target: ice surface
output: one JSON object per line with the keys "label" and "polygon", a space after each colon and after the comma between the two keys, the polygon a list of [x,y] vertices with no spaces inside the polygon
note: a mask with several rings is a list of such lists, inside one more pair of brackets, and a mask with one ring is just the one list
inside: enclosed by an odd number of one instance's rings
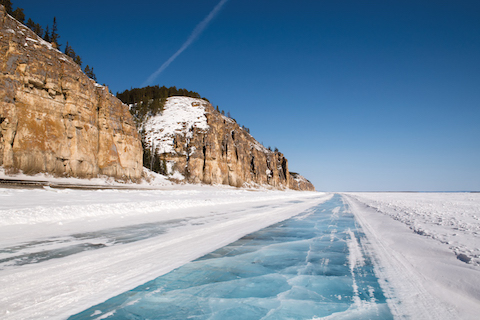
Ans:
{"label": "ice surface", "polygon": [[332,200],[298,216],[248,235],[233,243],[219,249],[154,280],[71,317],[72,320],[106,316],[107,319],[241,319],[307,319],[337,315],[341,318],[347,315],[367,315],[369,319],[393,319],[368,257],[363,251],[361,244],[364,234],[357,228],[353,215],[345,210],[340,196],[336,196]]}
{"label": "ice surface", "polygon": [[100,230],[93,232],[78,233],[67,236],[59,237],[54,237],[46,239],[23,243],[8,247],[0,248],[0,270],[10,267],[18,266],[60,258],[79,253],[85,251],[99,249],[104,247],[134,242],[154,237],[166,232],[168,229],[178,227],[187,222],[181,219],[173,219],[162,222],[141,224],[125,227],[113,228]]}
{"label": "ice surface", "polygon": [[[326,319],[369,319],[390,310],[397,319],[477,319],[480,312],[480,268],[475,262],[478,243],[479,194],[467,193],[371,193],[342,195],[366,236],[353,224],[346,223],[348,215],[342,203],[334,203],[328,208],[308,210],[332,196],[320,193],[258,191],[206,186],[165,186],[163,190],[96,190],[0,188],[0,259],[10,259],[0,272],[0,319],[63,319],[163,275],[195,259],[210,267],[216,283],[209,283],[197,273],[185,274],[184,283],[192,282],[196,288],[188,289],[178,281],[169,293],[189,300],[195,289],[204,289],[205,294],[227,283],[222,292],[230,293],[230,298],[197,296],[190,304],[214,310],[212,318],[232,318],[248,310],[254,320],[258,314],[267,319],[289,318],[295,304],[307,313],[317,307],[318,314],[307,319],[318,319],[322,314],[321,306],[336,301]],[[256,234],[252,232],[302,213],[295,218],[295,235],[291,234],[287,225]],[[366,282],[361,270],[373,268],[387,303],[383,303],[376,286]],[[88,319],[107,318],[121,312],[118,305],[112,311],[93,309]],[[281,292],[272,298],[262,285],[264,279],[274,281]],[[234,265],[221,277],[217,275],[215,262],[234,261]],[[121,307],[142,304],[142,296],[134,291]],[[247,276],[259,290],[251,290],[237,276]],[[323,212],[327,214],[312,229],[311,218]],[[152,297],[169,305],[175,300],[166,295]],[[244,297],[249,291],[265,297]],[[18,257],[22,252],[26,259],[17,265]],[[250,258],[250,263],[240,264],[241,257]],[[234,293],[233,286],[242,286],[242,291]],[[41,252],[59,252],[43,257]],[[278,263],[268,262],[269,257],[277,259]],[[177,218],[179,223],[164,224]],[[263,242],[265,249],[258,249]],[[328,250],[328,257],[321,251]]]}
{"label": "ice surface", "polygon": [[[43,188],[38,189],[0,188],[0,261],[0,319],[64,319],[89,307],[133,288],[239,239],[244,235],[291,217],[330,198],[330,194],[286,191],[250,191],[243,189],[188,185],[169,187],[169,190],[82,190]],[[108,317],[103,312],[95,317]]]}

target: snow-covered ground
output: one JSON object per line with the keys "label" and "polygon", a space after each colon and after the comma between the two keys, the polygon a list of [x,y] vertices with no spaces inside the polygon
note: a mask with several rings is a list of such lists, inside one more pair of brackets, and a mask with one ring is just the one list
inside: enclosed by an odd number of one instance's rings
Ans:
{"label": "snow-covered ground", "polygon": [[[305,211],[331,198],[333,194],[310,192],[252,190],[196,185],[174,185],[160,177],[142,185],[143,189],[108,189],[88,190],[50,188],[0,188],[0,319],[64,319],[89,307],[131,289],[240,238],[245,235]],[[400,319],[477,319],[480,312],[480,265],[479,260],[480,194],[470,193],[349,193],[342,196],[360,224],[368,240],[365,248],[373,258],[376,272],[393,314]],[[87,184],[101,186],[116,184],[94,180]],[[38,175],[35,179],[53,180]],[[76,183],[67,178],[61,183]]]}
{"label": "snow-covered ground", "polygon": [[369,249],[374,253],[378,275],[383,281],[383,289],[391,299],[389,304],[393,314],[413,319],[479,319],[480,310],[480,193],[351,193],[344,195],[346,200],[369,240]]}
{"label": "snow-covered ground", "polygon": [[35,189],[15,188],[0,188],[0,319],[62,319],[146,282],[170,271],[177,267],[236,240],[247,234],[300,213],[330,198],[330,194],[308,192],[256,190],[252,191],[223,187],[195,186],[177,186],[163,186],[163,190],[85,190],[59,189],[48,187]]}
{"label": "snow-covered ground", "polygon": [[[175,184],[168,180],[166,176],[161,175],[144,168],[144,178],[138,183],[118,181],[110,177],[105,176],[91,179],[84,179],[68,177],[57,177],[44,173],[40,173],[33,175],[28,175],[21,172],[13,174],[6,173],[4,168],[0,166],[0,180],[11,181],[19,181],[33,184],[37,182],[43,185],[48,185],[64,187],[103,188],[136,189],[170,189],[175,187]],[[186,186],[181,187],[186,189]]]}

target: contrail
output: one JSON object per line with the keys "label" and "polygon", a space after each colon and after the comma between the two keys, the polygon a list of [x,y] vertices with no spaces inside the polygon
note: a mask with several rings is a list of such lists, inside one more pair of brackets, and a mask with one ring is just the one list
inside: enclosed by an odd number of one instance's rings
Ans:
{"label": "contrail", "polygon": [[178,50],[178,51],[173,54],[169,59],[162,64],[160,68],[153,73],[143,84],[142,86],[145,86],[153,82],[157,76],[167,68],[176,58],[196,40],[204,30],[213,18],[217,15],[220,10],[228,0],[221,0],[213,9],[194,29],[188,38]]}

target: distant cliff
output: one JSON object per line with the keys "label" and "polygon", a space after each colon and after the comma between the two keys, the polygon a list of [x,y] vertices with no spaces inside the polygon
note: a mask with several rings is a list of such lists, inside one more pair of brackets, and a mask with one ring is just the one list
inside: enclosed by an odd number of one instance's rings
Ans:
{"label": "distant cliff", "polygon": [[151,150],[159,156],[169,174],[177,172],[184,176],[187,181],[194,183],[221,184],[239,187],[246,186],[269,186],[277,189],[314,190],[314,186],[309,181],[297,174],[291,175],[288,169],[288,162],[282,153],[269,150],[259,143],[233,120],[220,114],[206,100],[184,97],[169,97],[166,102],[162,113],[148,118],[143,124],[142,128],[145,141],[145,148]]}
{"label": "distant cliff", "polygon": [[29,29],[5,13],[4,8],[0,5],[0,164],[6,168],[19,169],[26,173],[48,172],[57,175],[80,177],[94,177],[101,174],[117,178],[132,179],[140,178],[142,174],[142,146],[135,125],[126,105],[109,93],[108,88],[99,85],[85,75],[76,63],[46,42]]}

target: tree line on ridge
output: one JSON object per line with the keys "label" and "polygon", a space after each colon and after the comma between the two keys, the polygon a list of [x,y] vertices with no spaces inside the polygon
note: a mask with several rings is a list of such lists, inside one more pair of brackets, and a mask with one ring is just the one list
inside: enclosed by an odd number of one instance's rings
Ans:
{"label": "tree line on ridge", "polygon": [[[205,100],[209,102],[207,98],[201,96],[199,93],[182,88],[177,89],[176,86],[168,87],[156,85],[154,86],[149,86],[141,88],[135,88],[128,90],[126,90],[120,93],[117,92],[116,97],[126,104],[129,105],[131,114],[134,116],[137,125],[141,124],[147,116],[153,116],[162,112],[167,98],[174,96],[183,96],[201,99]],[[225,113],[225,111],[220,109],[218,105],[216,107],[216,111],[236,122],[231,116],[230,112]],[[250,133],[250,129],[244,126],[240,126],[248,133]]]}

